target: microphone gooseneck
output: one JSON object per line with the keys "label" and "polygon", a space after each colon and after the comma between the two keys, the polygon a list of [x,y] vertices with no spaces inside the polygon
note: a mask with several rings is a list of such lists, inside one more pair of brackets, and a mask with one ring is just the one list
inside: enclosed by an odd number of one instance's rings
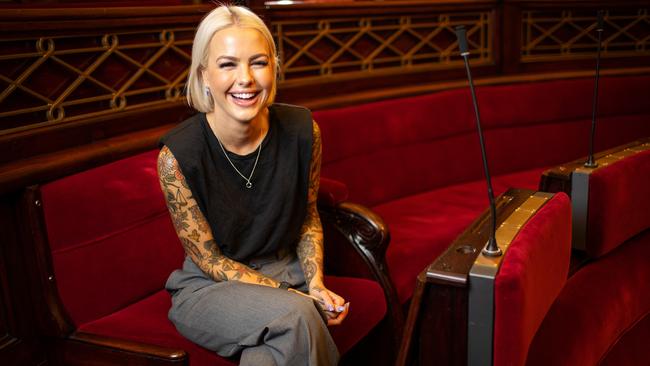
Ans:
{"label": "microphone gooseneck", "polygon": [[594,160],[594,140],[596,124],[597,105],[598,95],[599,76],[601,52],[602,35],[604,28],[604,13],[601,9],[597,14],[597,26],[596,31],[598,35],[597,52],[596,64],[595,81],[594,92],[592,106],[592,118],[588,159],[583,166],[590,168],[595,168],[598,164]]}
{"label": "microphone gooseneck", "polygon": [[488,165],[487,157],[480,120],[480,116],[468,59],[469,54],[466,36],[466,31],[464,26],[460,25],[455,28],[456,35],[458,40],[460,55],[463,57],[473,103],[476,119],[476,123],[482,156],[484,171],[487,183],[487,188],[491,214],[491,228],[487,246],[482,251],[482,255],[493,257],[501,256],[502,252],[497,243],[495,235],[496,233],[496,207]]}

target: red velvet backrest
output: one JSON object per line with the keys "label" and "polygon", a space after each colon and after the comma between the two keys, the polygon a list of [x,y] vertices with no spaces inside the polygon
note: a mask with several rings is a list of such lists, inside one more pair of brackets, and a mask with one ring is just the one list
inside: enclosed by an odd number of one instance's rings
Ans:
{"label": "red velvet backrest", "polygon": [[[470,95],[467,87],[414,97],[389,100],[329,110],[316,111],[313,116],[321,128],[323,139],[323,158],[322,175],[344,182],[348,187],[351,200],[371,206],[397,198],[445,186],[483,178],[481,160]],[[477,91],[491,171],[494,175],[528,169],[555,165],[587,155],[593,91],[593,78],[479,87]],[[601,77],[599,93],[599,128],[596,137],[596,148],[601,150],[619,145],[650,134],[650,123],[646,122],[650,115],[650,77]],[[639,123],[638,115],[645,117],[646,123]]]}
{"label": "red velvet backrest", "polygon": [[174,229],[158,183],[156,166],[157,150],[148,152],[80,173],[41,186],[44,215],[58,289],[63,303],[77,326],[111,313],[163,288],[167,276],[182,263],[183,251]]}
{"label": "red velvet backrest", "polygon": [[620,245],[633,236],[650,227],[650,173],[650,149],[627,157],[609,165],[598,168],[589,175],[589,196],[586,247],[588,254],[592,257],[602,256]]}
{"label": "red velvet backrest", "polygon": [[495,298],[494,325],[494,365],[523,365],[531,342],[544,317],[567,280],[571,247],[571,208],[567,194],[559,193],[552,198],[524,225],[507,250],[500,269],[495,280],[494,294]]}

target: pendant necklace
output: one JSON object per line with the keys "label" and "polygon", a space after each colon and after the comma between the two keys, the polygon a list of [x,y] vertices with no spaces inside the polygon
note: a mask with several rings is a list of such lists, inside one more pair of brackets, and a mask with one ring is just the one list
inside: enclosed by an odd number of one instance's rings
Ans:
{"label": "pendant necklace", "polygon": [[251,189],[253,185],[252,184],[251,180],[255,171],[260,155],[263,139],[259,144],[257,150],[257,155],[251,172],[249,176],[247,177],[240,172],[231,160],[219,139],[219,138],[215,135],[220,147],[229,163],[238,174],[240,176],[246,181],[245,186],[246,188]]}

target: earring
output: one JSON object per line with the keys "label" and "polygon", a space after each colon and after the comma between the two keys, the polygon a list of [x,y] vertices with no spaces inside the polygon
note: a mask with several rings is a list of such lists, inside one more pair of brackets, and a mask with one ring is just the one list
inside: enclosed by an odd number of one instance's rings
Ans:
{"label": "earring", "polygon": [[208,97],[210,96],[210,90],[208,86],[206,86],[205,89],[205,96]]}

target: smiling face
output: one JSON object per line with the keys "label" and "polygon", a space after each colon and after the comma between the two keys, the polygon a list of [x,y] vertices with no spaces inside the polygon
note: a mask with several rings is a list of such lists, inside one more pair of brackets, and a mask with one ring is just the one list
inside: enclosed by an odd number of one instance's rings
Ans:
{"label": "smiling face", "polygon": [[210,41],[207,64],[202,73],[205,86],[209,87],[211,96],[214,102],[214,113],[217,120],[226,120],[244,123],[251,122],[266,109],[274,83],[273,59],[266,41],[260,32],[254,29],[233,26],[216,32]]}

